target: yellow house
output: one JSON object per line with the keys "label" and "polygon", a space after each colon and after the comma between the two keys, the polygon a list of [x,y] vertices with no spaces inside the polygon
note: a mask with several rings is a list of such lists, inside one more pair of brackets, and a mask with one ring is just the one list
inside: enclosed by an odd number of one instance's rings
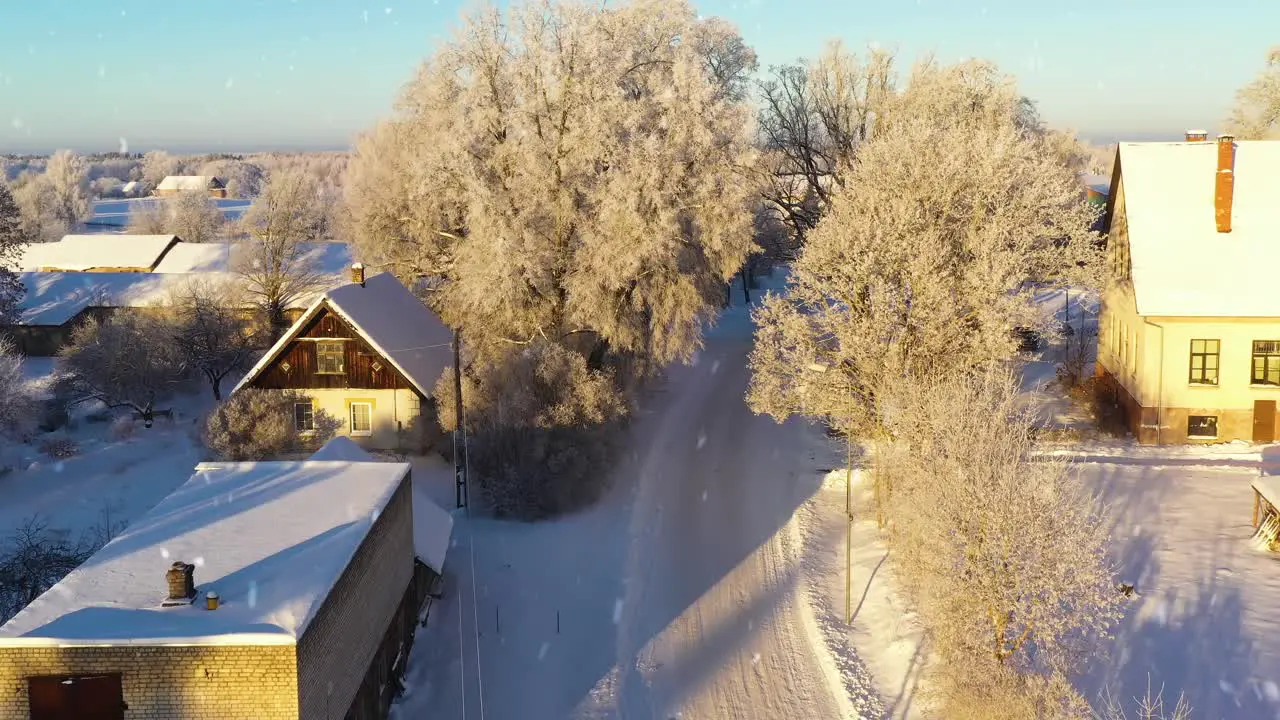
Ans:
{"label": "yellow house", "polygon": [[1128,427],[1141,444],[1241,441],[1271,442],[1277,439],[1277,403],[1280,392],[1280,141],[1236,141],[1230,135],[1206,142],[1202,133],[1188,133],[1186,142],[1119,144],[1107,214],[1110,272],[1099,322],[1097,374],[1124,409]]}
{"label": "yellow house", "polygon": [[451,363],[452,332],[410,291],[388,272],[365,278],[363,265],[352,265],[352,282],[332,289],[316,300],[248,372],[232,392],[248,387],[297,391],[306,398],[294,407],[295,430],[303,434],[318,430],[317,414],[321,411],[338,420],[337,435],[348,436],[365,449],[404,450],[431,444],[439,435],[432,392],[438,378]]}

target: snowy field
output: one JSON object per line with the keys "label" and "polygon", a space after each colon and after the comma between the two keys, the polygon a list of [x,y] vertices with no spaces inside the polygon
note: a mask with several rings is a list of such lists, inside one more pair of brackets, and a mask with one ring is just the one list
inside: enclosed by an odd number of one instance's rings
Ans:
{"label": "snowy field", "polygon": [[[86,223],[89,231],[110,231],[116,229],[123,229],[128,223],[130,214],[154,200],[150,198],[98,200],[93,202],[93,215]],[[251,204],[251,200],[238,198],[234,199],[213,198],[213,202],[222,210],[227,220],[237,220]]]}

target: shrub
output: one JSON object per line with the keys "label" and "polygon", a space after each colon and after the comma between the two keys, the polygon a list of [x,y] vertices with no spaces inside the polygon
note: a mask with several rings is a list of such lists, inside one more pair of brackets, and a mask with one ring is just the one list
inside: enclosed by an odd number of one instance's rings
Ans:
{"label": "shrub", "polygon": [[[628,411],[610,373],[590,370],[584,356],[552,343],[534,343],[500,358],[478,363],[464,380],[463,399],[470,442],[471,464],[484,498],[498,516],[537,519],[578,509],[594,501],[604,489],[613,432]],[[451,368],[438,381],[435,393],[442,427],[450,433],[454,427],[454,391]]]}
{"label": "shrub", "polygon": [[316,430],[306,433],[299,433],[294,426],[294,403],[308,402],[309,398],[297,392],[246,388],[236,393],[218,406],[206,420],[202,439],[206,447],[221,459],[231,461],[263,460],[289,453],[310,451],[316,449],[335,434],[339,422],[325,411],[317,410],[313,414]]}
{"label": "shrub", "polygon": [[41,453],[52,459],[63,459],[75,456],[78,452],[78,446],[72,439],[61,437],[43,438],[39,443],[38,448]]}

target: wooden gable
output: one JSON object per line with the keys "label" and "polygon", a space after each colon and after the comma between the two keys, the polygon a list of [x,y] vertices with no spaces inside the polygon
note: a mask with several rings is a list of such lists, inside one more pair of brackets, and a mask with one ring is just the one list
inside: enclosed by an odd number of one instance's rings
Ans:
{"label": "wooden gable", "polygon": [[[310,320],[269,364],[248,385],[266,389],[414,389],[386,357],[374,350],[355,329],[326,304]],[[341,340],[344,346],[344,372],[340,374],[323,374],[317,372],[316,343],[324,340]]]}

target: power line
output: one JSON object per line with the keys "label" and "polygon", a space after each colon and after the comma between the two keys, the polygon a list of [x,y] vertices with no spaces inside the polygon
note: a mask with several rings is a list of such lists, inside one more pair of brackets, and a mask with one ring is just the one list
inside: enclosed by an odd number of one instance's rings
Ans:
{"label": "power line", "polygon": [[[471,567],[471,579],[473,594],[473,613],[474,623],[473,628],[476,650],[476,669],[480,712],[481,720],[484,720],[483,685],[481,654],[478,628],[479,624],[474,545],[475,541],[475,532],[470,516],[470,504],[468,497],[465,509],[467,520],[469,540],[469,551]],[[463,450],[463,457],[468,477],[470,472],[468,445],[465,427],[465,415],[459,424],[462,428]]]}

